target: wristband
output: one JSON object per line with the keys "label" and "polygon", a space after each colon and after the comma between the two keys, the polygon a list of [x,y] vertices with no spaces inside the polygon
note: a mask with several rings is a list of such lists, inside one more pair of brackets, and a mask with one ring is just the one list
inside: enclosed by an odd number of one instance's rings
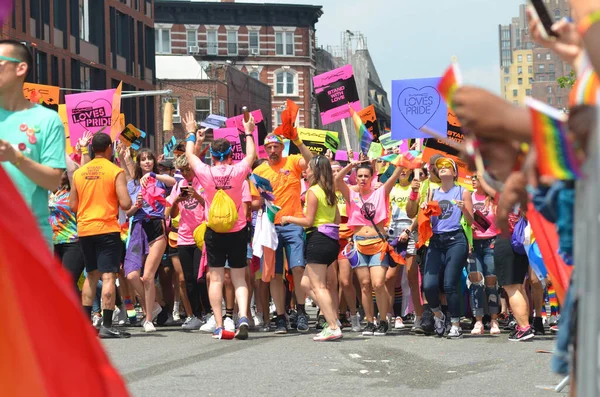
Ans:
{"label": "wristband", "polygon": [[151,178],[157,179],[156,178],[156,173],[152,172],[149,173],[149,174]]}
{"label": "wristband", "polygon": [[20,165],[25,156],[19,151],[17,151],[16,154],[17,159],[16,160],[13,164],[14,167],[19,168]]}
{"label": "wristband", "polygon": [[600,10],[597,10],[583,17],[577,26],[577,30],[579,34],[583,37],[589,28],[596,23],[600,21]]}
{"label": "wristband", "polygon": [[411,191],[409,198],[412,202],[413,201],[417,200],[419,196],[418,192],[414,191]]}
{"label": "wristband", "polygon": [[245,134],[245,137],[253,137],[253,134]]}
{"label": "wristband", "polygon": [[186,142],[191,142],[196,143],[196,138],[195,133],[189,133],[186,139]]}
{"label": "wristband", "polygon": [[81,154],[84,155],[88,155],[89,153],[89,151],[87,147],[84,147],[80,149]]}
{"label": "wristband", "polygon": [[303,144],[303,141],[298,137],[292,142],[297,146],[299,146]]}

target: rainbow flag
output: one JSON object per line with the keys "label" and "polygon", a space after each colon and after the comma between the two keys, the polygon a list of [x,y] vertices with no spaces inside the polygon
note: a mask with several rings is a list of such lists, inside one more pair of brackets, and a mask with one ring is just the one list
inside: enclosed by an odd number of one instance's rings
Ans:
{"label": "rainbow flag", "polygon": [[414,154],[408,152],[404,154],[392,154],[380,157],[379,159],[383,161],[388,162],[395,166],[398,166],[411,169],[415,169],[420,168],[421,164],[420,156],[414,156]]}
{"label": "rainbow flag", "polygon": [[360,144],[360,148],[363,153],[366,154],[368,153],[370,146],[373,141],[373,136],[364,124],[356,111],[349,105],[351,116],[354,123],[357,134],[358,140]]}
{"label": "rainbow flag", "polygon": [[572,106],[577,105],[590,105],[594,106],[598,104],[598,95],[600,87],[600,80],[592,67],[591,66],[586,69],[576,81],[571,91],[570,98],[570,102]]}
{"label": "rainbow flag", "polygon": [[449,108],[454,108],[453,99],[454,95],[456,91],[462,83],[461,75],[457,64],[453,62],[446,70],[439,82],[437,88],[439,92],[444,99],[447,104]]}
{"label": "rainbow flag", "polygon": [[568,128],[566,123],[567,119],[565,114],[541,102],[527,97],[526,103],[530,110],[532,123],[533,136],[533,140],[537,153],[537,164],[540,174],[544,176],[550,176],[562,180],[575,180],[582,176],[579,164],[575,156],[571,141],[567,137]]}

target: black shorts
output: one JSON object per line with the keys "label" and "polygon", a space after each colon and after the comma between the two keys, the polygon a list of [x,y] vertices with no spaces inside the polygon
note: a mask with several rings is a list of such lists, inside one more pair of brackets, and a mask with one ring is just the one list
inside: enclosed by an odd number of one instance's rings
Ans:
{"label": "black shorts", "polygon": [[171,259],[174,256],[179,256],[177,247],[174,248],[167,244],[165,251],[161,260],[161,266],[170,267],[174,266],[173,265]]}
{"label": "black shorts", "polygon": [[304,253],[306,264],[321,264],[329,266],[337,259],[339,251],[339,241],[331,238],[316,230],[306,234],[305,251]]}
{"label": "black shorts", "polygon": [[527,255],[521,255],[514,252],[511,245],[511,240],[498,236],[495,241],[494,252],[494,260],[496,271],[497,279],[500,286],[521,284],[524,282],[529,266],[529,261]]}
{"label": "black shorts", "polygon": [[237,269],[247,267],[246,257],[248,238],[248,232],[246,226],[239,231],[231,233],[218,233],[209,228],[206,229],[205,238],[205,243],[207,256],[208,266],[218,268],[224,268],[227,260],[230,268]]}
{"label": "black shorts", "polygon": [[151,244],[156,241],[166,236],[165,220],[160,218],[152,218],[150,219],[141,221],[142,223],[142,227],[147,237],[148,244]]}
{"label": "black shorts", "polygon": [[119,232],[90,236],[80,237],[79,240],[83,256],[86,271],[89,273],[97,270],[101,273],[115,273],[119,272],[121,261],[123,246]]}

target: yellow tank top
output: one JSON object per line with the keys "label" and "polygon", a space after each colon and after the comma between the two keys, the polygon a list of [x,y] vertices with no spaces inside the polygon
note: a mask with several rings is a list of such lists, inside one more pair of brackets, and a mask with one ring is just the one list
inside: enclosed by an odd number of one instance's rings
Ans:
{"label": "yellow tank top", "polygon": [[327,201],[326,195],[324,191],[321,187],[317,185],[312,185],[308,190],[313,192],[316,197],[318,202],[317,209],[314,220],[313,227],[317,227],[321,225],[334,223],[336,214],[337,205],[330,206]]}

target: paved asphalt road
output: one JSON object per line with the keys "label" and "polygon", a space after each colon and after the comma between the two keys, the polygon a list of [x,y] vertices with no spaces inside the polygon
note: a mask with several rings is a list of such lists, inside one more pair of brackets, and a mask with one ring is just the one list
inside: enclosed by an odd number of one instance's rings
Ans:
{"label": "paved asphalt road", "polygon": [[208,335],[197,332],[187,333],[176,327],[163,327],[153,334],[144,334],[141,328],[132,328],[132,338],[123,340],[103,340],[104,345],[113,362],[123,375],[133,396],[145,397],[158,396],[182,397],[187,396],[335,396],[342,395],[373,396],[390,395],[425,396],[552,396],[557,394],[545,389],[558,383],[562,379],[549,371],[550,354],[536,353],[536,350],[553,350],[554,337],[541,337],[529,342],[508,342],[506,332],[499,337],[466,335],[461,341],[411,335],[405,330],[393,331],[386,337],[364,337],[347,331],[340,342],[314,343],[310,337],[317,332],[311,328],[310,335],[293,332],[283,336],[254,332],[247,341],[227,340],[214,340]]}

